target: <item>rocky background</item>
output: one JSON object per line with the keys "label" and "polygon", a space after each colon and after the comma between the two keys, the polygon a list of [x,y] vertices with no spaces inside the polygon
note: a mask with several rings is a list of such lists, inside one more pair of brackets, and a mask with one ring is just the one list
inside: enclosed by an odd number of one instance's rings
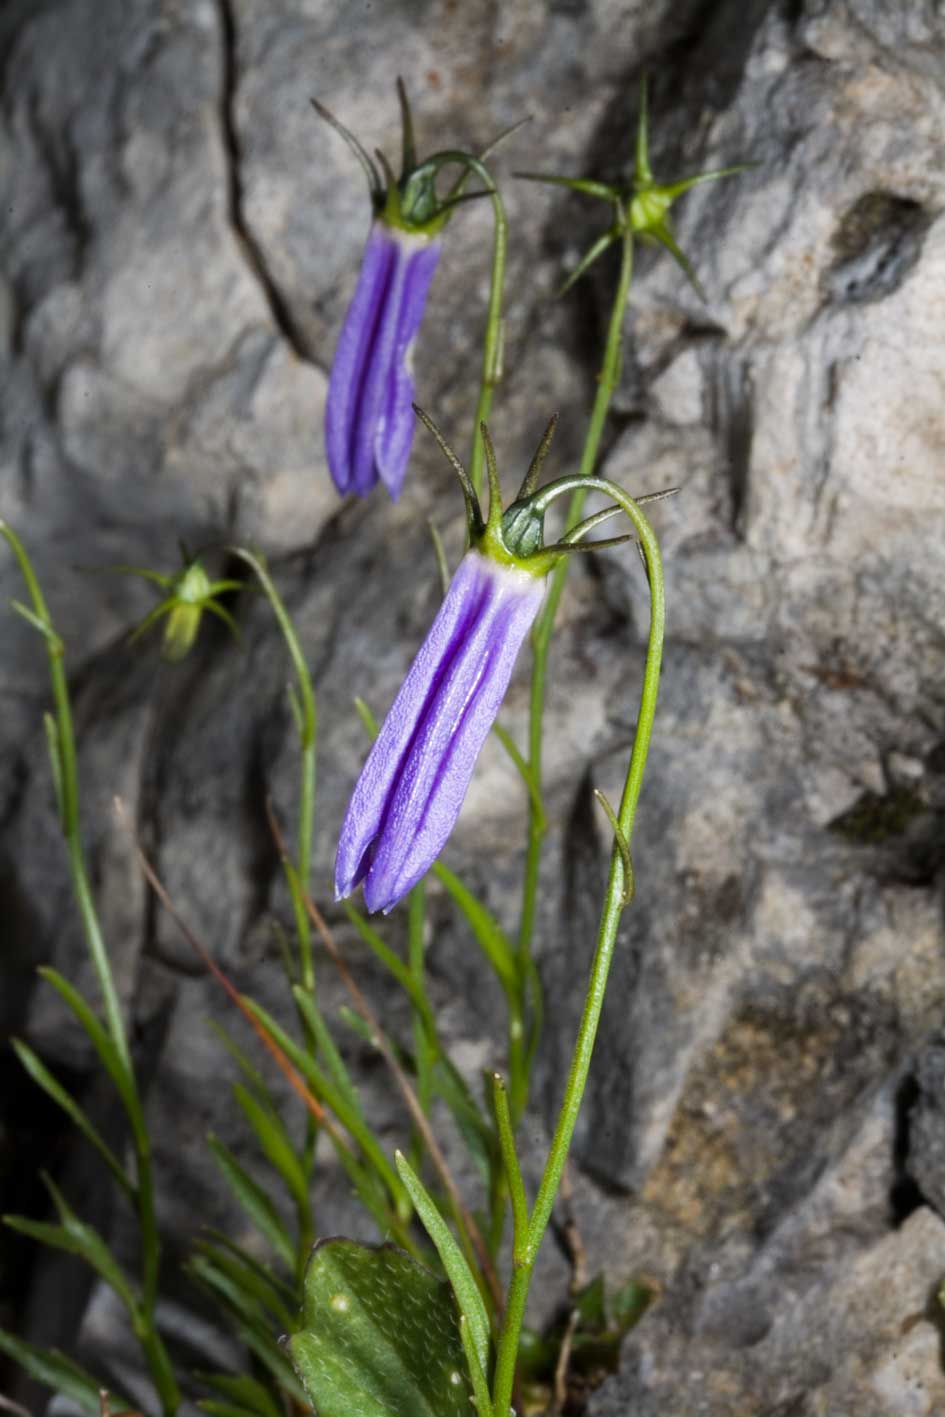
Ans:
{"label": "rocky background", "polygon": [[[385,709],[438,601],[426,516],[434,515],[454,563],[460,548],[460,502],[437,450],[421,435],[403,500],[339,505],[320,444],[327,371],[369,220],[362,178],[348,151],[311,113],[314,93],[372,146],[396,153],[395,75],[408,80],[423,146],[479,146],[526,113],[532,120],[496,158],[511,221],[506,373],[491,423],[511,490],[551,410],[562,414],[550,474],[573,470],[591,401],[614,271],[606,259],[563,301],[552,291],[607,218],[592,202],[511,180],[520,167],[616,178],[627,171],[641,74],[650,73],[654,170],[664,177],[752,158],[758,168],[679,203],[677,231],[709,294],[704,306],[664,255],[641,254],[627,321],[629,346],[605,445],[605,472],[636,492],[678,483],[682,495],[655,511],[668,563],[669,627],[662,704],[634,847],[638,897],[628,912],[576,1151],[573,1206],[592,1270],[651,1276],[662,1298],[626,1343],[622,1370],[592,1397],[592,1417],[931,1416],[945,1411],[938,1287],[945,1276],[945,359],[945,7],[940,0],[346,0],[9,0],[0,13],[0,360],[0,510],[30,545],[67,647],[81,741],[83,803],[96,887],[149,1092],[167,1233],[168,1326],[186,1334],[197,1367],[216,1363],[223,1340],[196,1316],[178,1264],[201,1223],[234,1223],[202,1144],[207,1127],[236,1138],[227,1062],[206,1023],[227,1010],[144,889],[109,803],[120,793],[179,905],[243,988],[274,1005],[281,983],[270,923],[286,906],[263,809],[266,792],[292,811],[296,762],[282,645],[259,600],[241,598],[242,649],[211,627],[182,668],[160,666],[153,643],[127,647],[126,631],[154,602],[142,583],[88,569],[121,561],[174,570],[178,546],[243,540],[264,549],[298,624],[319,688],[320,777],[314,894],[328,907],[333,839],[365,746],[351,695]],[[549,836],[538,947],[549,1008],[534,1109],[522,1132],[539,1166],[573,1039],[608,848],[589,788],[617,793],[630,741],[646,624],[645,585],[631,554],[573,567],[554,655],[548,721]],[[4,954],[0,1029],[24,1034],[109,1122],[87,1049],[33,975],[48,960],[92,991],[54,819],[39,719],[48,697],[44,655],[28,626],[1,615],[0,886]],[[468,446],[488,274],[489,210],[474,203],[453,221],[416,357],[418,396],[460,448]],[[0,1322],[70,1349],[135,1393],[133,1362],[105,1300],[59,1259],[0,1241]],[[76,1205],[127,1244],[93,1162],[70,1143],[6,1051],[0,1061],[0,1205],[38,1212],[37,1166],[58,1174]],[[499,749],[489,744],[447,857],[513,928],[524,812],[520,787]],[[474,948],[443,897],[431,889],[430,971],[444,1028],[469,1072],[492,1060],[496,1005]],[[406,1125],[379,1069],[349,1041],[382,1135],[394,1147]],[[327,1160],[318,1211],[324,1231],[366,1232]],[[551,1245],[536,1296],[536,1322],[565,1298],[568,1269]],[[503,722],[521,735],[527,696],[519,674]],[[2,557],[0,597],[21,594],[9,556]],[[9,1373],[0,1389],[43,1403]],[[341,930],[364,979],[375,971]]]}

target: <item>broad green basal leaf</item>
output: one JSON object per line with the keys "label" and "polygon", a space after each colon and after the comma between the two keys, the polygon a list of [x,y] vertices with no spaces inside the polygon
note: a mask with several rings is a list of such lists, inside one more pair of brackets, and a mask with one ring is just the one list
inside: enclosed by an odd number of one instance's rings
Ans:
{"label": "broad green basal leaf", "polygon": [[289,1356],[319,1417],[471,1417],[471,1393],[455,1305],[449,1286],[394,1246],[368,1247],[346,1239],[321,1241],[312,1254],[305,1280],[303,1327],[288,1342]]}

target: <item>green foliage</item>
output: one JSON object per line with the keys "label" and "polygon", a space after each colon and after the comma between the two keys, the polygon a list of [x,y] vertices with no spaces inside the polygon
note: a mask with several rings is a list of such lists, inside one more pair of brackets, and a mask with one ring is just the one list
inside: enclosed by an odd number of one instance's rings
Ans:
{"label": "green foliage", "polygon": [[[574,1297],[571,1317],[542,1339],[521,1340],[533,1263],[550,1218],[585,1084],[622,905],[628,904],[632,869],[629,844],[654,713],[661,653],[663,604],[658,545],[636,502],[593,474],[609,404],[617,381],[635,235],[658,240],[698,285],[667,224],[668,207],[684,190],[737,169],[697,175],[668,186],[656,184],[649,169],[644,100],[633,186],[623,192],[581,179],[550,180],[608,200],[615,221],[578,268],[582,272],[612,241],[621,241],[621,270],[579,476],[551,483],[541,496],[573,495],[567,523],[573,540],[622,509],[638,535],[651,589],[651,622],[636,740],[618,811],[603,801],[616,842],[588,993],[560,1116],[531,1211],[516,1150],[515,1128],[524,1110],[541,1018],[541,990],[532,954],[545,816],[542,794],[542,731],[547,653],[567,563],[556,570],[532,638],[534,657],[527,754],[500,727],[495,730],[528,792],[529,830],[520,924],[514,941],[483,902],[443,863],[433,868],[503,990],[507,1006],[509,1088],[493,1073],[491,1108],[483,1108],[442,1047],[424,973],[427,926],[423,883],[411,895],[405,959],[352,907],[348,919],[411,1005],[411,1044],[389,1038],[355,987],[309,895],[314,837],[316,701],[304,649],[261,555],[229,548],[252,572],[277,620],[293,671],[289,699],[300,750],[298,824],[291,852],[272,818],[292,903],[294,933],[285,937],[286,973],[296,1010],[296,1036],[231,984],[199,941],[177,922],[275,1057],[309,1110],[300,1139],[290,1129],[262,1072],[226,1032],[222,1040],[243,1075],[233,1092],[258,1147],[295,1211],[292,1225],[271,1195],[215,1136],[207,1141],[222,1178],[268,1247],[274,1269],[221,1234],[204,1236],[186,1268],[250,1353],[250,1372],[204,1374],[203,1410],[219,1417],[278,1417],[313,1404],[321,1417],[460,1417],[508,1417],[517,1375],[547,1384],[565,1342],[581,1380],[615,1368],[621,1340],[652,1298],[646,1286],[633,1282],[608,1301],[601,1279]],[[62,645],[22,542],[0,521],[27,588],[29,604],[14,607],[41,635],[48,655],[55,712],[43,720],[76,904],[98,982],[98,998],[90,1002],[55,970],[42,971],[83,1029],[123,1104],[130,1136],[115,1150],[38,1055],[23,1042],[14,1044],[22,1065],[93,1147],[136,1213],[140,1242],[137,1266],[120,1267],[103,1236],[79,1217],[50,1180],[57,1222],[8,1217],[20,1234],[79,1256],[119,1296],[128,1312],[164,1417],[177,1413],[181,1394],[156,1323],[160,1250],[149,1138],[116,983],[97,917],[80,838],[76,753]],[[395,1167],[374,1131],[315,993],[313,929],[333,955],[361,1011],[347,1019],[383,1056],[413,1119],[409,1162],[398,1152]],[[501,303],[507,232],[501,197],[479,159],[446,150],[435,157],[424,181],[451,163],[479,174],[494,207],[493,269],[467,500],[477,501],[486,449],[496,517],[502,503],[485,423],[501,369]],[[324,1130],[364,1210],[405,1249],[332,1239],[316,1246],[304,1277],[304,1325],[282,1349],[275,1339],[296,1324],[306,1252],[317,1229],[311,1203],[319,1133]],[[190,559],[173,577],[133,567],[163,595],[136,633],[164,620],[164,658],[178,660],[191,648],[205,610],[237,630],[217,596],[240,588],[239,581],[210,581],[199,562]],[[100,1412],[99,1383],[70,1360],[0,1332],[0,1351],[96,1417]],[[483,1243],[428,1122],[435,1100],[444,1102],[483,1181],[489,1210]],[[507,1295],[493,1269],[511,1200],[514,1261]],[[411,1256],[423,1253],[420,1220],[448,1277],[440,1280]],[[619,505],[578,522],[587,490],[607,493]],[[907,826],[913,803],[899,800],[879,825],[888,835]],[[449,1224],[420,1177],[427,1161],[448,1204]],[[176,911],[154,876],[151,883],[175,919]],[[536,456],[523,491],[537,478],[541,458]],[[370,732],[377,731],[369,711],[358,705]]]}
{"label": "green foliage", "polygon": [[224,1178],[238,1201],[255,1226],[268,1241],[277,1255],[291,1269],[295,1262],[295,1245],[285,1225],[268,1195],[249,1175],[225,1145],[212,1134],[208,1138],[208,1146]]}
{"label": "green foliage", "polygon": [[399,1151],[396,1155],[397,1167],[420,1217],[436,1249],[449,1280],[461,1312],[468,1324],[472,1344],[483,1372],[489,1369],[489,1319],[477,1282],[460,1248],[432,1199],[403,1155]]}
{"label": "green foliage", "polygon": [[134,1320],[138,1317],[137,1300],[131,1284],[100,1235],[93,1227],[82,1221],[71,1208],[49,1177],[44,1176],[45,1183],[53,1199],[60,1223],[56,1224],[35,1221],[15,1216],[5,1216],[4,1221],[11,1229],[48,1245],[80,1256],[106,1283],[120,1298]]}
{"label": "green foliage", "polygon": [[[79,1365],[56,1350],[47,1350],[28,1343],[0,1329],[0,1352],[17,1362],[33,1379],[70,1398],[92,1417],[100,1417],[102,1384]],[[109,1408],[114,1417],[131,1410],[127,1402],[109,1392]]]}
{"label": "green foliage", "polygon": [[620,1287],[612,1296],[608,1296],[603,1276],[598,1275],[573,1297],[569,1312],[558,1315],[543,1334],[524,1328],[519,1353],[519,1372],[528,1392],[530,1405],[544,1406],[549,1400],[566,1334],[570,1350],[569,1363],[572,1384],[586,1390],[596,1387],[606,1376],[618,1371],[621,1347],[628,1332],[641,1318],[655,1298],[655,1290],[644,1281],[635,1278]]}
{"label": "green foliage", "polygon": [[471,1396],[457,1314],[449,1286],[392,1245],[370,1248],[346,1239],[324,1241],[315,1248],[306,1276],[302,1328],[289,1340],[288,1349],[294,1366],[319,1417],[469,1417]]}

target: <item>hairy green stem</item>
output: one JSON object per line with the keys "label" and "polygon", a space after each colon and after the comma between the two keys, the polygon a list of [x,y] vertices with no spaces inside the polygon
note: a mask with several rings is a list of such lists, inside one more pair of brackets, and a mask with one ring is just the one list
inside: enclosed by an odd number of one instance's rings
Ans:
{"label": "hairy green stem", "polygon": [[[639,798],[655,713],[661,663],[665,615],[662,564],[657,540],[643,512],[621,488],[604,479],[588,476],[582,488],[604,491],[621,506],[634,525],[645,558],[650,588],[651,609],[647,652],[634,743],[617,818],[623,841],[614,843],[595,952],[584,1006],[559,1117],[523,1244],[515,1249],[509,1300],[498,1351],[493,1396],[496,1417],[508,1417],[521,1329],[533,1266],[553,1208],[586,1085],[627,885],[625,862]],[[579,478],[567,479],[573,488],[580,485]]]}
{"label": "hairy green stem", "polygon": [[[524,1029],[521,1025],[531,960],[542,846],[546,825],[542,807],[542,770],[543,726],[548,658],[555,620],[571,558],[563,557],[550,575],[547,595],[531,636],[533,656],[530,695],[527,766],[530,780],[528,839],[517,950],[520,1008],[510,1021],[509,1056],[512,1119],[519,1120],[527,1099],[529,1082]],[[579,476],[586,478],[593,472],[607,415],[619,377],[623,326],[633,270],[633,233],[628,227],[622,239],[620,270],[609,322],[602,367],[579,467]],[[573,527],[581,518],[587,489],[581,486],[573,493],[568,510],[566,528]]]}

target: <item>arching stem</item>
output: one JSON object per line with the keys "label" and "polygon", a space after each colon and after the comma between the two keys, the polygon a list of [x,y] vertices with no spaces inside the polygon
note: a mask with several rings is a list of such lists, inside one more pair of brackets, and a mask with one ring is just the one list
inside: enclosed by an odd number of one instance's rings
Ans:
{"label": "arching stem", "polygon": [[623,490],[607,480],[590,477],[563,479],[547,491],[560,495],[578,488],[582,494],[592,489],[603,491],[619,503],[633,524],[645,558],[650,590],[651,610],[647,650],[634,744],[616,819],[623,840],[614,842],[608,879],[584,1007],[556,1127],[539,1188],[524,1236],[514,1247],[512,1279],[498,1349],[493,1392],[495,1417],[509,1417],[521,1331],[534,1263],[552,1212],[585,1090],[627,887],[626,863],[654,720],[661,664],[665,617],[662,563],[657,540],[641,509]]}

